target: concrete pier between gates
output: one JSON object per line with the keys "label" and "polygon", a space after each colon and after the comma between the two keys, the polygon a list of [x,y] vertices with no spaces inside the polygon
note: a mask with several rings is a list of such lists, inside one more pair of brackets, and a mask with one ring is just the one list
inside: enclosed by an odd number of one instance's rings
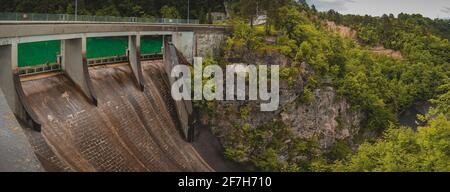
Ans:
{"label": "concrete pier between gates", "polygon": [[89,75],[87,63],[86,52],[86,37],[82,37],[82,38],[62,40],[61,52],[62,54],[62,69],[69,78],[76,84],[78,88],[80,88],[85,95],[92,104],[97,105],[97,99],[94,92],[92,88],[92,83]]}

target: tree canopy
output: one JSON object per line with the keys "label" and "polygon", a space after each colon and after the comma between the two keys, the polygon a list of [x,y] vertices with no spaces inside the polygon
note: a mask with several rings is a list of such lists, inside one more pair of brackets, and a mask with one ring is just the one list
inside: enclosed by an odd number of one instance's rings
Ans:
{"label": "tree canopy", "polygon": [[[224,57],[236,57],[246,61],[250,55],[263,58],[266,53],[276,51],[281,53],[291,60],[290,65],[280,69],[281,78],[289,80],[299,74],[298,63],[305,62],[313,68],[315,73],[311,76],[300,99],[304,101],[308,92],[325,84],[330,84],[337,89],[338,94],[349,101],[354,109],[362,111],[367,117],[361,126],[361,132],[378,133],[381,137],[366,138],[355,152],[346,141],[338,141],[332,148],[321,155],[316,153],[317,146],[314,140],[299,139],[293,135],[290,128],[278,119],[259,127],[252,127],[248,124],[236,125],[226,137],[230,143],[225,143],[226,155],[238,161],[248,161],[265,171],[449,171],[449,128],[448,113],[436,112],[429,116],[426,125],[416,130],[398,125],[398,115],[417,101],[433,100],[438,106],[435,111],[448,111],[449,101],[448,96],[449,58],[450,44],[443,34],[431,28],[419,25],[425,19],[438,30],[441,23],[413,15],[402,15],[402,20],[391,16],[379,18],[366,16],[361,17],[373,22],[373,26],[363,23],[348,23],[348,26],[360,26],[368,29],[358,29],[358,42],[328,31],[321,14],[334,15],[336,23],[341,24],[348,19],[336,12],[321,13],[303,4],[291,4],[272,8],[276,13],[268,20],[276,18],[276,22],[269,25],[252,27],[248,25],[248,18],[233,20],[234,32],[227,41]],[[370,48],[378,43],[393,49],[400,50],[404,56],[403,60],[373,53]],[[266,41],[267,36],[277,36],[277,41],[273,44]],[[269,29],[270,33],[261,33],[261,28]],[[414,26],[415,31],[408,28]],[[291,141],[281,145],[285,141]]]}
{"label": "tree canopy", "polygon": [[[83,15],[101,15],[139,17],[163,17],[163,13],[161,13],[161,8],[165,6],[171,7],[177,10],[180,18],[187,18],[188,8],[188,1],[184,0],[173,0],[169,1],[155,0],[78,0],[78,14]],[[75,0],[0,0],[0,12],[7,12],[46,13],[61,14],[73,14],[75,9]],[[208,13],[217,11],[221,12],[225,12],[224,4],[224,0],[190,0],[190,19],[198,19],[204,22],[209,21],[207,17]]]}
{"label": "tree canopy", "polygon": [[347,161],[340,161],[333,165],[332,171],[355,171],[360,172],[364,171],[403,172],[429,172],[431,171],[446,172],[450,171],[450,122],[448,118],[442,114],[434,119],[427,126],[419,127],[416,132],[410,128],[402,127],[398,128],[394,127],[389,128],[385,133],[382,139],[372,144],[366,143],[360,145],[355,155],[350,156]]}

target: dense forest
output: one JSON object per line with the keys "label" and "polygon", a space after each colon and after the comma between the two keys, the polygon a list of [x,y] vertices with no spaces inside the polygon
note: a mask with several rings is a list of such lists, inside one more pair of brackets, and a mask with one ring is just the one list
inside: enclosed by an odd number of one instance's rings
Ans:
{"label": "dense forest", "polygon": [[[113,16],[144,17],[164,17],[187,18],[188,10],[189,5],[189,14],[190,18],[198,19],[203,23],[210,22],[209,13],[214,12],[226,12],[225,6],[228,5],[228,9],[246,18],[253,18],[257,15],[259,10],[269,11],[267,13],[272,19],[275,15],[276,5],[285,4],[291,0],[257,0],[253,1],[241,0],[191,0],[188,5],[188,0],[88,0],[78,0],[78,14],[83,15]],[[65,14],[73,14],[75,10],[75,0],[0,0],[0,12],[13,12],[36,13]],[[298,1],[304,3],[304,0]]]}
{"label": "dense forest", "polygon": [[[380,17],[372,17],[367,15],[363,16],[359,15],[343,15],[333,10],[329,11],[320,13],[321,18],[335,22],[337,24],[351,27],[357,31],[359,39],[364,43],[369,44],[382,44],[390,48],[400,49],[402,42],[394,38],[405,35],[401,33],[413,33],[418,35],[427,36],[429,33],[446,39],[450,39],[450,19],[431,19],[418,14],[407,14],[401,13],[396,16],[392,14],[385,14]],[[400,40],[406,40],[405,38]]]}
{"label": "dense forest", "polygon": [[[78,0],[78,14],[83,15],[117,16],[142,17],[166,17],[175,16],[178,18],[187,18],[188,10],[188,0],[122,0]],[[17,12],[34,13],[73,14],[75,11],[75,0],[0,0],[0,12]],[[204,22],[208,22],[208,13],[216,11],[223,12],[225,11],[223,0],[190,0],[190,18],[198,19]],[[167,10],[171,10],[166,16]]]}
{"label": "dense forest", "polygon": [[[312,102],[312,90],[331,83],[336,88],[339,95],[349,100],[355,110],[363,111],[366,117],[362,125],[361,135],[365,133],[377,133],[369,137],[361,136],[358,140],[337,142],[330,150],[318,153],[317,143],[313,139],[308,140],[297,138],[288,126],[277,118],[259,127],[251,127],[248,123],[236,124],[226,137],[229,142],[225,144],[226,156],[241,162],[250,162],[260,169],[268,171],[449,171],[450,165],[449,99],[450,44],[448,38],[448,20],[433,20],[417,15],[400,14],[398,17],[344,16],[333,11],[321,13],[304,3],[296,3],[292,1],[279,1],[276,5],[267,7],[251,5],[247,2],[237,2],[233,11],[235,15],[229,22],[235,29],[225,46],[224,58],[239,57],[245,62],[251,53],[256,58],[264,58],[270,53],[277,52],[290,59],[290,65],[282,68],[280,72],[281,79],[295,82],[296,76],[301,75],[300,63],[305,62],[314,69],[314,74],[310,76],[302,94],[298,99],[300,103]],[[426,126],[415,129],[399,126],[398,115],[417,101],[426,101],[431,99],[436,106],[429,114],[422,118]],[[358,41],[343,37],[336,33],[328,31],[325,20],[334,21],[338,24],[352,27],[357,33]],[[379,45],[402,52],[403,58],[397,58],[373,53],[369,48]],[[265,26],[253,26],[251,20],[260,11],[266,11],[269,21]],[[243,107],[239,112],[244,123],[252,114],[250,107]],[[205,105],[214,117],[215,105],[209,102]],[[278,40],[274,43],[266,40],[275,36]],[[356,143],[359,147],[355,150],[350,143]],[[222,58],[215,58],[219,61],[207,61],[221,63]]]}

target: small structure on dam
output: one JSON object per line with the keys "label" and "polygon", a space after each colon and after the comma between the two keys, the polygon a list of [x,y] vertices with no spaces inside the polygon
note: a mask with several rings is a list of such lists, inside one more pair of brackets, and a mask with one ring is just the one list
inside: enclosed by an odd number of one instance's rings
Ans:
{"label": "small structure on dam", "polygon": [[[211,26],[181,25],[163,25],[159,26],[135,24],[131,25],[97,24],[12,25],[0,24],[2,31],[0,35],[0,69],[1,89],[4,94],[4,100],[20,122],[23,128],[17,130],[23,135],[17,141],[25,146],[23,153],[17,152],[18,156],[29,159],[31,168],[22,170],[51,171],[213,171],[214,169],[196,149],[188,142],[193,140],[192,107],[190,101],[173,101],[170,95],[170,88],[172,81],[167,72],[175,65],[184,64],[179,61],[177,50],[189,60],[201,53],[206,53],[202,46],[198,46],[197,42],[204,42],[206,38],[212,38],[207,34],[216,31],[214,35],[223,34],[226,28]],[[33,42],[52,44],[48,49],[34,49],[53,56],[33,59]],[[105,43],[91,44],[97,42],[108,41],[108,37],[116,38],[117,45]],[[113,46],[117,54],[92,53],[109,49]],[[149,42],[160,46],[159,52],[149,53],[148,50],[155,49]],[[8,29],[16,33],[7,33]]]}

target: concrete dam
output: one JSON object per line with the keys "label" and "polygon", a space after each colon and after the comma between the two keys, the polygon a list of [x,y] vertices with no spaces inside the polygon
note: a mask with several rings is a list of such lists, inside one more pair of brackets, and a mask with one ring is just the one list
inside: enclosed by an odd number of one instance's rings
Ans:
{"label": "concrete dam", "polygon": [[[22,23],[18,24],[2,23],[0,27],[0,58],[1,88],[0,101],[8,104],[9,109],[2,105],[2,112],[13,114],[18,120],[0,120],[1,131],[0,138],[7,137],[0,145],[5,151],[0,159],[0,169],[14,171],[199,171],[233,171],[241,169],[236,165],[223,158],[220,144],[210,132],[195,130],[193,111],[191,101],[174,101],[171,96],[170,89],[174,80],[168,74],[173,66],[186,64],[196,56],[201,56],[207,53],[211,46],[202,44],[225,34],[226,27],[195,25],[187,24],[179,25],[112,24]],[[126,44],[122,54],[118,55],[98,54],[92,58],[86,55],[95,55],[89,47],[90,38],[119,37]],[[40,51],[54,53],[56,57],[48,56],[51,60],[43,66],[32,62],[40,59],[30,59],[23,47],[32,42],[51,42],[55,46],[44,46]],[[156,50],[144,41],[145,36],[158,37],[157,46],[162,46],[160,52],[148,53],[140,47]],[[7,33],[8,29],[17,33]]]}

